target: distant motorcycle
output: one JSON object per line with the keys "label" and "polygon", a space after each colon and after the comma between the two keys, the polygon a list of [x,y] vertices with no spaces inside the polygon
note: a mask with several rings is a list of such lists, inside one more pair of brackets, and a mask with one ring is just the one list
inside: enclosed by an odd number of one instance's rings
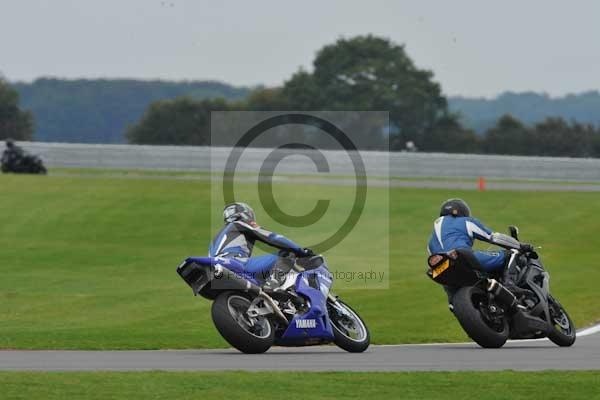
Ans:
{"label": "distant motorcycle", "polygon": [[47,170],[44,165],[40,157],[36,155],[26,154],[18,156],[11,156],[8,152],[4,152],[0,160],[1,168],[2,172],[6,173],[10,172],[15,173],[43,174],[47,174]]}
{"label": "distant motorcycle", "polygon": [[[447,253],[433,254],[428,259],[428,276],[438,284],[459,288],[453,297],[453,313],[468,336],[483,348],[498,348],[503,346],[508,339],[533,339],[546,337],[559,346],[572,346],[576,339],[576,328],[563,306],[550,293],[548,272],[546,272],[538,255],[532,248],[522,250],[518,238],[518,229],[512,225],[509,229],[511,236],[501,235],[506,238],[503,247],[510,251],[510,261],[505,271],[497,273],[484,273],[476,264],[476,259],[465,250],[454,250]],[[515,299],[520,312],[512,315],[507,311]],[[508,289],[505,285],[509,280],[515,284]]]}
{"label": "distant motorcycle", "polygon": [[177,269],[178,274],[192,289],[194,294],[213,300],[212,309],[212,319],[218,331],[229,344],[244,353],[263,353],[273,345],[286,346],[301,346],[323,344],[333,342],[341,348],[349,352],[364,352],[370,344],[370,335],[365,323],[352,308],[330,293],[332,277],[322,256],[299,258],[290,255],[294,260],[294,268],[278,291],[269,295],[262,290],[260,278],[246,272],[242,263],[235,259],[216,257],[189,257]]}

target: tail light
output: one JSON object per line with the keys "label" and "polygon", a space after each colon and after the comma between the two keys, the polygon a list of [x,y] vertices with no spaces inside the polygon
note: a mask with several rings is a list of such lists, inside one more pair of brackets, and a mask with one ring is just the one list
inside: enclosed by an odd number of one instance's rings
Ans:
{"label": "tail light", "polygon": [[433,255],[429,257],[428,262],[428,263],[430,267],[434,267],[442,262],[442,261],[444,257],[440,255]]}

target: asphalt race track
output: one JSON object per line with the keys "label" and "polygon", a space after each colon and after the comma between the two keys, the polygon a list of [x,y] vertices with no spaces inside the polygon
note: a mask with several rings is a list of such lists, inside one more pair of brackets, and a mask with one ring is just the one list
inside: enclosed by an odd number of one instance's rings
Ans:
{"label": "asphalt race track", "polygon": [[175,350],[151,351],[0,351],[0,370],[80,371],[93,370],[133,371],[150,370],[196,370],[200,371],[217,370],[239,370],[256,371],[261,370],[340,371],[485,371],[511,369],[518,370],[600,370],[600,333],[578,338],[574,346],[570,348],[559,348],[547,340],[509,342],[501,349],[482,349],[473,344],[445,344],[372,346],[363,354],[351,354],[332,346],[293,348],[274,348],[262,355],[245,355],[233,350]]}

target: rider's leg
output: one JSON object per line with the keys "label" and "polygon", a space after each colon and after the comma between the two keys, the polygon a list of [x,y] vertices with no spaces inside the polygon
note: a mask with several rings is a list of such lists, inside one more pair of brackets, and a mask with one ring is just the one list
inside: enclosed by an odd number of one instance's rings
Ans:
{"label": "rider's leg", "polygon": [[[496,296],[497,299],[504,298],[503,302],[507,307],[507,311],[514,316],[512,318],[522,318],[522,312],[523,313],[515,295],[519,293],[520,289],[517,287],[515,282],[509,279],[503,282],[503,284],[495,281],[491,281],[487,291],[493,292]],[[474,254],[482,266],[482,268],[488,272],[498,271],[499,272],[506,268],[509,260],[509,253],[504,251],[494,252],[486,252],[476,251]]]}
{"label": "rider's leg", "polygon": [[505,267],[506,261],[506,256],[505,252],[501,251],[474,251],[473,254],[478,261],[481,267],[484,271],[489,272],[501,271]]}
{"label": "rider's leg", "polygon": [[245,272],[251,274],[253,278],[262,281],[266,280],[277,261],[277,255],[271,254],[265,255],[250,257],[244,266]]}
{"label": "rider's leg", "polygon": [[294,266],[294,258],[290,257],[286,255],[280,254],[277,258],[271,271],[270,275],[266,281],[264,288],[270,291],[274,291],[282,285],[285,281],[287,275],[291,270]]}
{"label": "rider's leg", "polygon": [[473,253],[480,263],[483,269],[488,272],[499,272],[504,271],[503,278],[503,284],[512,290],[518,290],[515,280],[514,271],[507,271],[510,255],[509,251],[487,252],[482,252],[478,251]]}

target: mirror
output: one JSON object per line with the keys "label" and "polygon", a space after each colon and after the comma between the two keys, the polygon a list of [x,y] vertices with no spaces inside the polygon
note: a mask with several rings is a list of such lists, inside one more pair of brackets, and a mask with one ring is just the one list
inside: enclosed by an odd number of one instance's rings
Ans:
{"label": "mirror", "polygon": [[518,229],[516,226],[509,226],[509,228],[510,236],[517,240],[519,240],[518,237],[519,230]]}

